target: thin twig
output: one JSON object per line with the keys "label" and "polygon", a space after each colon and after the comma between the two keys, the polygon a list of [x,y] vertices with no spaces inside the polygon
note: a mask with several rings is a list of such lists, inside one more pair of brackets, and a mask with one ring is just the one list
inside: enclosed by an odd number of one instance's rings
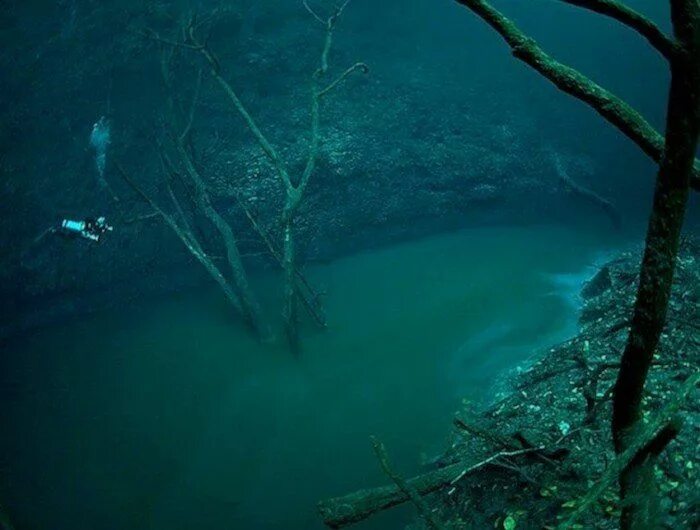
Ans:
{"label": "thin twig", "polygon": [[334,81],[325,88],[318,92],[317,95],[320,98],[324,96],[338,85],[354,72],[359,70],[361,73],[366,74],[369,72],[369,67],[364,63],[358,62],[347,69]]}
{"label": "thin twig", "polygon": [[199,97],[202,81],[202,70],[199,70],[194,95],[192,99],[188,120],[182,132],[179,137],[181,142],[186,143],[191,131],[194,120],[196,108],[197,108]]}
{"label": "thin twig", "polygon": [[303,0],[303,5],[308,12],[319,22],[324,25],[326,24],[326,21],[317,14],[309,5],[307,0]]}
{"label": "thin twig", "polygon": [[466,468],[449,482],[453,485],[461,480],[465,476],[499,459],[524,455],[543,451],[547,448],[541,444],[539,446],[510,451],[502,451],[491,456],[486,459]]}
{"label": "thin twig", "polygon": [[614,19],[626,26],[632,29],[641,35],[668,60],[672,59],[679,49],[679,46],[674,39],[668,36],[657,26],[653,22],[634,10],[615,0],[560,0],[562,2],[592,11]]}
{"label": "thin twig", "polygon": [[155,218],[155,217],[159,217],[159,213],[154,211],[150,213],[128,218],[123,221],[124,224],[134,224],[143,221]]}
{"label": "thin twig", "polygon": [[200,44],[192,44],[185,42],[181,42],[163,38],[161,37],[155,32],[151,30],[144,31],[138,32],[139,35],[147,39],[175,48],[184,48],[194,50],[200,50],[201,46]]}

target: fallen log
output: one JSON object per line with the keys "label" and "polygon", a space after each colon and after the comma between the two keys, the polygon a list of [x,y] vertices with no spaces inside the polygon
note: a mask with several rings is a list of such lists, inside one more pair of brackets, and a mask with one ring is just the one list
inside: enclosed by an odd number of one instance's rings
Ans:
{"label": "fallen log", "polygon": [[[319,502],[318,509],[325,524],[331,528],[340,528],[364,520],[375,513],[401,504],[410,500],[408,495],[393,483],[392,485],[362,490],[340,497],[330,499]],[[457,463],[406,480],[407,484],[421,496],[431,493],[449,485],[465,468],[464,463]]]}
{"label": "fallen log", "polygon": [[[395,484],[387,486],[361,490],[347,495],[318,502],[317,508],[325,524],[331,528],[340,528],[361,521],[378,512],[401,504],[410,500],[409,495]],[[415,491],[418,495],[423,496],[449,486],[453,485],[467,475],[485,466],[493,463],[499,459],[543,451],[545,447],[540,446],[511,451],[502,451],[476,463],[469,464],[462,461],[406,480],[408,489]]]}

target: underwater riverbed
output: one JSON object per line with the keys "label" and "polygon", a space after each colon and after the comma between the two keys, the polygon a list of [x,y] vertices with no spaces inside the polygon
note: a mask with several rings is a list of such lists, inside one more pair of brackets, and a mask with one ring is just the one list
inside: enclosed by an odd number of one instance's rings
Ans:
{"label": "underwater riverbed", "polygon": [[[482,228],[433,237],[309,267],[309,277],[325,291],[330,328],[324,332],[306,328],[303,357],[295,360],[282,345],[254,343],[232,319],[214,286],[40,330],[5,346],[0,362],[0,498],[19,529],[218,529],[224,528],[299,529],[323,528],[315,511],[315,501],[363,487],[385,483],[367,438],[373,433],[382,439],[397,470],[404,474],[418,471],[421,461],[437,455],[447,442],[451,417],[464,398],[477,400],[489,397],[495,377],[517,366],[537,350],[564,339],[576,329],[576,292],[603,248],[597,237],[562,228],[536,226],[528,228]],[[410,506],[357,525],[361,529],[399,528],[413,515]],[[279,279],[265,276],[258,281],[269,294],[277,291]]]}

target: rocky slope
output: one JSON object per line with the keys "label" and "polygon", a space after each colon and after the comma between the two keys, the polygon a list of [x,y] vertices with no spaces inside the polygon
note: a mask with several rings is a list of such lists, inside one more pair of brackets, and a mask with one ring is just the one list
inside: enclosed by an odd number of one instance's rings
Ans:
{"label": "rocky slope", "polygon": [[[419,493],[429,495],[413,528],[449,528],[554,529],[566,521],[587,501],[586,507],[567,528],[617,529],[620,507],[615,474],[608,474],[615,462],[610,429],[612,387],[625,341],[638,278],[639,252],[627,252],[604,266],[582,291],[584,302],[578,335],[546,352],[530,366],[520,368],[502,384],[506,385],[496,401],[483,409],[468,404],[455,416],[451,446],[430,471],[407,482]],[[652,426],[657,418],[666,418],[672,406],[684,421],[680,433],[663,453],[655,476],[662,497],[660,514],[654,528],[697,529],[700,452],[697,442],[700,431],[700,393],[697,389],[700,337],[697,324],[700,319],[700,247],[696,240],[686,239],[679,257],[668,319],[648,382],[644,400],[645,424]],[[372,489],[320,503],[321,515],[330,527],[342,527],[378,511],[409,500],[395,485],[379,489]],[[604,478],[608,481],[596,497],[590,495]]]}

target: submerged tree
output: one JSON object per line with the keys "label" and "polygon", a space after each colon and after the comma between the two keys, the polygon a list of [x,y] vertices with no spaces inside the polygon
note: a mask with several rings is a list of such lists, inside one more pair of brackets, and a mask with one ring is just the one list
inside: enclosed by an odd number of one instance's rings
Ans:
{"label": "submerged tree", "polygon": [[295,223],[309,183],[315,172],[321,142],[320,123],[321,101],[355,72],[368,73],[368,67],[363,63],[355,63],[333,79],[327,80],[329,72],[329,59],[336,23],[350,2],[346,0],[327,17],[322,16],[304,1],[303,5],[312,17],[324,27],[325,36],[319,64],[311,77],[311,94],[310,131],[308,141],[308,154],[301,175],[293,176],[288,169],[288,165],[260,128],[239,97],[233,86],[224,76],[218,59],[208,45],[207,40],[199,35],[200,23],[194,17],[187,26],[182,43],[156,38],[164,44],[190,49],[200,54],[205,60],[211,75],[224,92],[234,109],[238,113],[269,160],[284,190],[284,204],[280,217],[282,232],[282,250],[279,256],[284,275],[284,305],[283,314],[286,334],[291,350],[296,353],[300,351],[299,324],[299,305],[300,299],[318,322],[314,300],[304,296],[300,290],[300,277],[297,260]]}
{"label": "submerged tree", "polygon": [[[456,0],[478,15],[503,37],[515,57],[534,69],[562,90],[586,103],[633,141],[659,165],[635,305],[628,338],[614,390],[612,430],[616,453],[624,456],[637,442],[641,431],[642,401],[647,375],[665,323],[684,217],[691,188],[700,189],[700,164],[695,160],[700,124],[700,5],[697,0],[670,0],[673,36],[667,36],[651,21],[616,0],[560,0],[565,3],[581,7],[612,18],[642,35],[669,62],[671,75],[665,135],[660,134],[631,106],[582,74],[547,55],[537,43],[485,0]],[[672,420],[666,425],[651,442],[639,447],[631,461],[619,473],[620,490],[624,505],[621,520],[622,529],[652,528],[657,497],[654,493],[653,467],[657,456],[673,438],[679,427],[678,420]]]}
{"label": "submerged tree", "polygon": [[250,286],[247,273],[243,263],[234,231],[230,224],[214,207],[204,179],[201,175],[196,162],[196,155],[192,138],[192,130],[201,83],[201,72],[198,78],[189,112],[186,111],[176,98],[173,80],[173,58],[176,48],[161,46],[161,76],[166,97],[166,109],[165,118],[170,148],[179,164],[172,161],[165,147],[161,147],[161,155],[166,171],[173,175],[186,175],[192,190],[192,194],[197,210],[206,217],[219,235],[224,245],[233,285],[239,302],[241,312],[245,320],[261,338],[268,338],[270,331],[263,322],[259,303]]}
{"label": "submerged tree", "polygon": [[[201,84],[201,73],[197,80],[189,108],[185,108],[180,99],[175,96],[173,64],[176,49],[161,45],[159,68],[164,91],[165,108],[163,112],[164,131],[161,137],[154,141],[164,179],[164,185],[175,213],[171,214],[150,194],[145,191],[143,185],[128,174],[122,166],[118,164],[118,170],[133,189],[146,201],[165,224],[176,234],[183,244],[216,282],[246,324],[258,338],[265,340],[270,337],[270,330],[263,320],[259,304],[249,282],[233,228],[214,207],[205,182],[198,168],[192,134]],[[224,274],[200,240],[191,220],[198,214],[207,219],[219,235],[226,250],[226,258],[230,271],[229,275]],[[175,186],[178,181],[191,192],[194,215],[187,214],[175,192]]]}
{"label": "submerged tree", "polygon": [[[163,221],[177,236],[188,251],[204,268],[221,289],[227,300],[241,316],[243,320],[259,338],[263,339],[267,338],[267,328],[263,327],[256,313],[251,313],[251,306],[242,303],[240,286],[230,281],[215,262],[212,255],[206,250],[189,221],[187,215],[175,193],[170,179],[174,176],[175,169],[162,157],[163,172],[165,176],[163,186],[167,191],[174,213],[169,212],[167,208],[161,205],[152,195],[145,191],[143,185],[133,178],[121,164],[117,164],[117,170],[125,180],[134,190],[152,209],[155,215]],[[246,281],[245,272],[242,268],[239,272]],[[234,274],[234,282],[241,279]]]}

